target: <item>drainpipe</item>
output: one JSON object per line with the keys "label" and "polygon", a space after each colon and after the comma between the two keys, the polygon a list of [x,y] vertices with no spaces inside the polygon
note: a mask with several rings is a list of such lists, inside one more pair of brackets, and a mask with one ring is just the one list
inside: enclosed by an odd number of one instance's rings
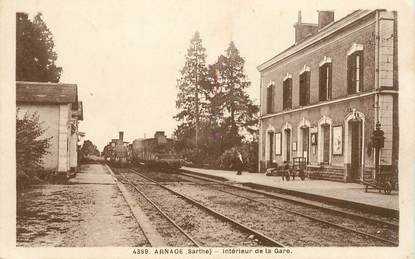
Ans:
{"label": "drainpipe", "polygon": [[[375,116],[376,122],[379,122],[379,87],[380,89],[379,82],[380,72],[379,68],[380,56],[380,44],[379,15],[380,17],[378,9],[376,12],[376,16],[375,37],[375,92],[376,90],[375,99]],[[375,124],[374,126],[374,130],[376,128]]]}
{"label": "drainpipe", "polygon": [[[379,66],[380,58],[380,24],[379,19],[380,21],[380,15],[379,10],[376,10],[376,14],[375,37],[375,108],[374,129],[375,131],[377,126],[378,126],[380,130],[379,111],[380,107],[379,103],[380,73],[380,64]],[[375,149],[374,160],[375,170],[375,174],[374,178],[376,179],[379,169],[379,159],[381,150],[379,149]]]}
{"label": "drainpipe", "polygon": [[[261,165],[262,149],[262,120],[260,116],[259,119],[259,129],[258,150],[258,173],[261,173]],[[261,112],[260,113],[261,115]]]}
{"label": "drainpipe", "polygon": [[260,95],[259,114],[259,118],[258,116],[259,122],[259,129],[258,150],[258,173],[261,173],[261,166],[262,148],[262,117],[261,119],[262,113],[262,94],[263,88],[262,90],[263,84],[262,80],[263,82],[262,72],[260,75]]}

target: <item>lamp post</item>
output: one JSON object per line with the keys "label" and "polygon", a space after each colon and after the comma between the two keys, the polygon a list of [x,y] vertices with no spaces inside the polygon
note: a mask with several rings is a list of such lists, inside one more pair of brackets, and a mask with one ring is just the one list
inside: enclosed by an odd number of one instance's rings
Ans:
{"label": "lamp post", "polygon": [[376,129],[373,131],[372,138],[373,145],[375,149],[375,179],[377,179],[380,172],[380,167],[379,163],[380,157],[380,149],[384,147],[384,139],[385,139],[383,130],[381,130],[381,125],[379,121],[377,121],[376,125]]}

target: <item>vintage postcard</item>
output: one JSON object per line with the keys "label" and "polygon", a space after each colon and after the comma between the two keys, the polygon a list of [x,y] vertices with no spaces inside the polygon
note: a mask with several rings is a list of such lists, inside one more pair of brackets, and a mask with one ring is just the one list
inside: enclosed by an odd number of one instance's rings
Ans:
{"label": "vintage postcard", "polygon": [[6,234],[2,236],[0,258],[340,258],[410,258],[414,257],[413,144],[414,16],[414,3],[410,1],[363,3],[354,0],[350,3],[314,1],[146,1],[77,1],[0,1],[1,65],[1,125],[2,155],[1,228]]}

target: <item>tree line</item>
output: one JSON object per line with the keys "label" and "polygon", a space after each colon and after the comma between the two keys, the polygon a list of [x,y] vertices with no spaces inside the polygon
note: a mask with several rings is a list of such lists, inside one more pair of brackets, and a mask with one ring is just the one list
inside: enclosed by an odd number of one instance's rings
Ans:
{"label": "tree line", "polygon": [[206,165],[213,167],[228,168],[232,166],[231,161],[237,150],[241,152],[251,169],[255,170],[257,161],[258,119],[258,106],[254,104],[247,92],[248,88],[251,84],[244,71],[245,61],[232,40],[227,49],[217,59],[213,64],[206,64],[206,50],[203,46],[200,34],[196,32],[190,42],[185,58],[185,63],[177,80],[177,87],[178,91],[176,102],[177,114],[173,117],[180,123],[174,132],[176,140],[176,150],[188,160],[199,165]]}

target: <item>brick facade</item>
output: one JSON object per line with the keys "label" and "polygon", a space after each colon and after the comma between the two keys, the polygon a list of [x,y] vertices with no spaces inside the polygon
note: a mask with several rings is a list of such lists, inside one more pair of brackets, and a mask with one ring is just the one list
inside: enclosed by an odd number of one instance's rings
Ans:
{"label": "brick facade", "polygon": [[[263,173],[272,161],[280,164],[290,158],[307,155],[312,177],[344,181],[357,180],[365,177],[373,178],[374,152],[370,137],[375,127],[376,121],[380,121],[385,132],[385,146],[381,152],[381,163],[384,169],[391,169],[396,164],[398,156],[397,76],[396,37],[396,13],[382,10],[369,11],[359,10],[323,28],[313,35],[299,42],[258,67],[261,74],[261,126],[260,135],[259,170]],[[362,70],[357,79],[362,80],[360,92],[348,94],[348,77],[351,78],[348,68],[348,58],[358,51],[362,54],[358,62],[359,66]],[[309,104],[300,107],[300,74],[305,71],[309,72]],[[292,77],[292,108],[283,109],[283,83],[287,76]],[[331,97],[326,101],[321,101],[320,92],[322,82],[331,86]],[[322,81],[321,67],[327,64],[331,65],[331,73],[329,81]],[[273,87],[272,105],[271,110],[267,109],[268,91],[268,87]],[[311,143],[311,136],[317,137],[316,144]],[[276,147],[276,137],[281,146]],[[353,69],[357,66],[355,61]]]}

